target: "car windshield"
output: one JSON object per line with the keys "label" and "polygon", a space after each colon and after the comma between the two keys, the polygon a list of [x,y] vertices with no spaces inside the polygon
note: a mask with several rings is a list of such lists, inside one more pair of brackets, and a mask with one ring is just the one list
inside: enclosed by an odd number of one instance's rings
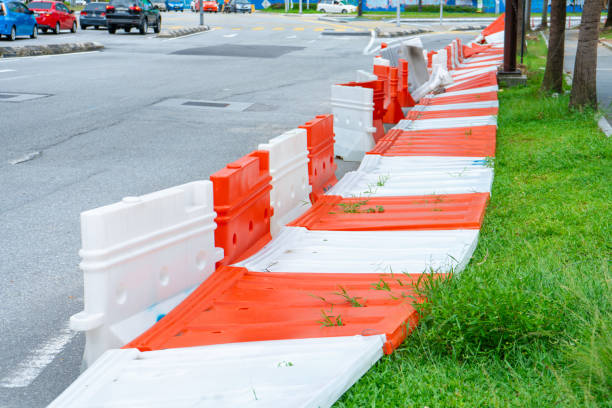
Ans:
{"label": "car windshield", "polygon": [[117,7],[130,7],[139,3],[133,0],[111,0],[110,4]]}
{"label": "car windshield", "polygon": [[85,8],[85,10],[104,10],[106,7],[106,3],[89,3]]}
{"label": "car windshield", "polygon": [[33,9],[51,9],[52,3],[48,2],[32,2],[28,4],[28,8]]}

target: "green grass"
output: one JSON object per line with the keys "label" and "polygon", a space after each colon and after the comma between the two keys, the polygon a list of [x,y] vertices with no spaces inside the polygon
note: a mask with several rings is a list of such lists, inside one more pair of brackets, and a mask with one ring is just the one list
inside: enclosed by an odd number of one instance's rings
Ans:
{"label": "green grass", "polygon": [[531,42],[525,61],[529,74],[528,87],[501,90],[493,191],[477,249],[469,266],[458,276],[424,285],[421,289],[429,300],[421,309],[422,319],[415,331],[395,353],[382,359],[336,403],[338,407],[612,407],[612,274],[610,270],[611,237],[610,222],[612,195],[612,151],[609,140],[598,129],[592,112],[569,112],[567,94],[556,97],[541,94],[539,90],[543,73],[545,44]]}

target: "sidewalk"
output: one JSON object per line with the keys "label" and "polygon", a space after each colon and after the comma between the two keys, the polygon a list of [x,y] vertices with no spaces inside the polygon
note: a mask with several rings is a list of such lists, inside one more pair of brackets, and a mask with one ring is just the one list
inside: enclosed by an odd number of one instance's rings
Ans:
{"label": "sidewalk", "polygon": [[[599,107],[604,113],[609,123],[612,123],[612,49],[606,47],[600,44],[598,48],[597,69],[597,91],[599,103]],[[565,57],[565,70],[573,73],[579,30],[566,30]]]}

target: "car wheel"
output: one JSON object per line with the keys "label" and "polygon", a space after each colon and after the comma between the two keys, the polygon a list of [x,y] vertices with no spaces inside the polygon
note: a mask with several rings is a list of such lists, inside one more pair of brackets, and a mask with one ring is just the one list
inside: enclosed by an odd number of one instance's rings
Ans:
{"label": "car wheel", "polygon": [[341,13],[344,14],[348,13],[347,12],[347,10],[346,9],[342,9]]}
{"label": "car wheel", "polygon": [[99,29],[99,26],[95,25],[97,26],[94,26],[94,29],[97,30]]}
{"label": "car wheel", "polygon": [[139,31],[141,35],[142,35],[146,34],[148,29],[148,25],[146,19],[143,19],[143,20],[139,28]]}
{"label": "car wheel", "polygon": [[47,33],[48,31],[48,29],[47,28],[43,28],[42,31],[43,33]]}
{"label": "car wheel", "polygon": [[55,26],[54,34],[55,32],[55,34],[59,34],[60,32],[60,25],[58,21]]}
{"label": "car wheel", "polygon": [[88,26],[86,25],[81,24],[81,30],[86,30]]}
{"label": "car wheel", "polygon": [[112,25],[108,25],[108,32],[111,34],[115,34],[116,30],[116,27]]}
{"label": "car wheel", "polygon": [[11,29],[11,31],[8,37],[9,41],[15,41],[16,37],[16,28],[14,25]]}
{"label": "car wheel", "polygon": [[161,18],[159,18],[158,17],[157,22],[154,28],[154,33],[160,33],[161,29]]}
{"label": "car wheel", "polygon": [[131,27],[124,27],[124,32],[129,33],[131,31]]}
{"label": "car wheel", "polygon": [[325,9],[320,9],[321,14],[322,13],[325,13],[326,12]]}
{"label": "car wheel", "polygon": [[72,27],[70,31],[72,32],[70,33],[76,33],[77,29],[77,25],[76,21],[73,21]]}
{"label": "car wheel", "polygon": [[31,33],[30,38],[35,39],[38,37],[38,29],[36,25],[35,24],[32,31],[32,35]]}

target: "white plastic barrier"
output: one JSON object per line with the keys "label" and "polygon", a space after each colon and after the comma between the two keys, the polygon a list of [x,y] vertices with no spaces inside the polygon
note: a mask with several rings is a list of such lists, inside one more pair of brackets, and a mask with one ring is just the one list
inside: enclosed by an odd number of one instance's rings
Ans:
{"label": "white plastic barrier", "polygon": [[365,197],[406,196],[440,194],[462,194],[480,192],[490,192],[493,179],[493,169],[483,165],[483,159],[470,163],[463,161],[448,164],[443,161],[448,157],[383,157],[379,155],[371,155],[379,157],[379,164],[371,166],[364,170],[349,172],[326,194],[347,197],[361,196]]}
{"label": "white plastic barrier", "polygon": [[84,274],[84,311],[71,316],[70,325],[73,330],[86,332],[84,362],[88,366],[106,350],[120,347],[146,330],[187,296],[191,290],[211,275],[215,268],[215,263],[223,258],[223,249],[214,247],[215,213],[213,209],[212,185],[211,181],[197,181],[138,197],[126,197],[120,202],[81,213],[82,246],[80,267]]}
{"label": "white plastic barrier", "polygon": [[255,255],[237,264],[252,271],[271,272],[318,273],[423,273],[433,271],[442,273],[451,271],[460,272],[467,264],[477,244],[479,230],[403,231],[313,231],[300,227],[284,227],[280,234]]}
{"label": "white plastic barrier", "polygon": [[270,172],[272,189],[270,193],[270,200],[274,213],[270,220],[270,229],[273,237],[277,234],[281,227],[299,216],[311,206],[309,196],[312,188],[308,182],[308,165],[307,134],[305,129],[293,129],[271,140],[266,144],[259,144],[259,150],[269,151]]}
{"label": "white plastic barrier", "polygon": [[457,40],[453,40],[451,43],[452,48],[453,52],[453,67],[456,68],[460,66],[459,53],[459,46]]}
{"label": "white plastic barrier", "polygon": [[447,57],[448,59],[447,53],[445,49],[442,49],[432,56],[432,68],[434,68],[438,66],[446,70],[447,68]]}
{"label": "white plastic barrier", "polygon": [[427,97],[432,98],[440,98],[448,96],[455,96],[462,95],[475,94],[489,92],[493,91],[498,92],[498,85],[492,85],[490,86],[481,87],[475,88],[456,91],[448,91],[438,95],[431,95]]}
{"label": "white plastic barrier", "polygon": [[377,76],[369,72],[362,70],[357,70],[356,73],[356,82],[365,82],[377,80],[378,78]]}
{"label": "white plastic barrier", "polygon": [[130,349],[108,351],[53,402],[48,408],[114,407],[137,408],[206,408],[265,407],[328,408],[377,361],[382,357],[385,335],[365,336],[335,337],[238,343],[146,352]]}
{"label": "white plastic barrier", "polygon": [[504,36],[504,31],[500,31],[500,32],[495,33],[485,37],[485,41],[489,44],[503,45],[505,37]]}
{"label": "white plastic barrier", "polygon": [[441,87],[447,86],[453,83],[452,77],[444,67],[439,64],[438,65],[434,65],[431,76],[430,76],[428,81],[415,90],[412,94],[413,100],[418,101],[424,97],[431,92]]}
{"label": "white plastic barrier", "polygon": [[334,151],[336,155],[347,161],[359,161],[365,153],[373,148],[374,144],[373,133],[377,130],[373,125],[373,112],[374,108],[373,99],[373,90],[368,88],[337,85],[332,85],[331,92],[331,102],[332,112],[334,116],[334,126],[335,140]]}
{"label": "white plastic barrier", "polygon": [[419,130],[436,129],[470,127],[493,125],[497,126],[497,116],[489,115],[487,116],[463,117],[416,120],[401,120],[395,127],[395,129],[408,130]]}
{"label": "white plastic barrier", "polygon": [[452,75],[453,80],[458,81],[463,79],[472,78],[483,74],[489,72],[496,72],[498,68],[497,64],[492,66],[480,67],[458,71],[454,71]]}

